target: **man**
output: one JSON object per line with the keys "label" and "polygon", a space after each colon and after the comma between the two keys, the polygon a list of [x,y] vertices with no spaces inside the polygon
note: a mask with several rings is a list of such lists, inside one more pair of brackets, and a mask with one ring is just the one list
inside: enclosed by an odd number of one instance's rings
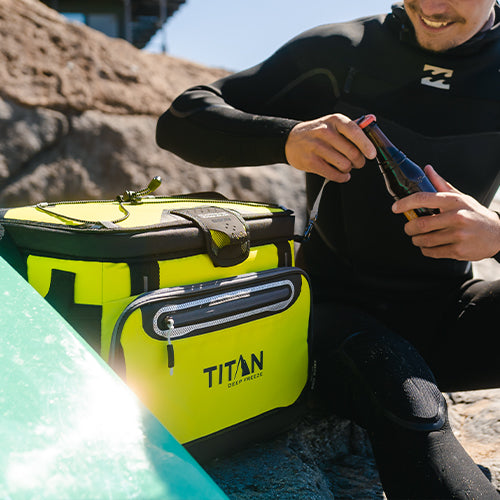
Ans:
{"label": "man", "polygon": [[[496,491],[456,440],[449,426],[446,405],[441,392],[500,386],[500,369],[494,344],[500,296],[500,282],[474,281],[469,261],[498,256],[500,249],[500,217],[487,208],[498,188],[500,177],[500,6],[493,0],[407,0],[393,7],[392,14],[319,27],[298,36],[258,66],[206,86],[195,87],[182,94],[158,121],[157,144],[197,164],[217,167],[284,163],[306,172],[309,209],[327,178],[311,240],[303,244],[304,260],[313,284],[319,395],[336,412],[354,419],[368,430],[384,489],[389,498],[499,498]],[[366,113],[373,113],[387,136],[418,164],[427,165],[426,172],[438,192],[414,194],[393,204],[374,161],[375,148],[353,120]],[[418,207],[438,208],[440,213],[407,222],[401,213]]]}

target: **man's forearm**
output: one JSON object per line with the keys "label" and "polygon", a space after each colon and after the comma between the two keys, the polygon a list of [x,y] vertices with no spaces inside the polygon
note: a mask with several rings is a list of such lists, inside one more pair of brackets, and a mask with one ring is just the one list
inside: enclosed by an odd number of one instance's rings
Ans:
{"label": "man's forearm", "polygon": [[258,115],[235,109],[227,103],[217,89],[207,86],[200,86],[188,90],[176,99],[172,105],[158,120],[156,138],[158,145],[193,163],[209,167],[216,167],[260,165],[286,162],[285,145],[289,132],[298,122],[294,120]]}

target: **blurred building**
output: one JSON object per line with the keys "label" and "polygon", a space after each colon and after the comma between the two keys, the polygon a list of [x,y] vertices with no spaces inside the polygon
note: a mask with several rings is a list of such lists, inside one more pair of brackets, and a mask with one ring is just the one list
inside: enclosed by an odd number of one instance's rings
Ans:
{"label": "blurred building", "polygon": [[42,0],[45,4],[61,13],[70,19],[81,22],[112,37],[123,38],[139,48],[143,48],[159,28],[163,26],[166,20],[173,15],[186,0]]}

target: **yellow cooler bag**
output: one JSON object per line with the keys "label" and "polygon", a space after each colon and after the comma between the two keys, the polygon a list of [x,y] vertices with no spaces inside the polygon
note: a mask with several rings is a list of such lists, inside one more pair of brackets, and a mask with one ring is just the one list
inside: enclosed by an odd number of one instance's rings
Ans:
{"label": "yellow cooler bag", "polygon": [[291,211],[277,205],[226,199],[217,193],[168,197],[149,195],[151,186],[139,192],[128,191],[114,200],[43,203],[32,206],[0,209],[0,251],[8,246],[17,248],[16,268],[123,377],[165,426],[201,460],[281,428],[299,409],[308,385],[310,292],[306,276],[293,266],[294,218]]}

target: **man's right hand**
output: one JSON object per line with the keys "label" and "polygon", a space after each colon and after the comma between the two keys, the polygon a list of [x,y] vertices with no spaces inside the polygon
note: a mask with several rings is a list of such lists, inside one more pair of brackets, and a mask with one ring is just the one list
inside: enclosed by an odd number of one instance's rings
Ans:
{"label": "man's right hand", "polygon": [[365,163],[365,158],[374,159],[377,153],[374,146],[359,126],[352,120],[341,114],[332,114],[314,120],[298,123],[290,132],[285,147],[285,152],[288,163],[299,170],[317,174],[330,180],[339,183],[347,182],[351,178],[350,171],[354,168],[358,169],[363,167]]}

